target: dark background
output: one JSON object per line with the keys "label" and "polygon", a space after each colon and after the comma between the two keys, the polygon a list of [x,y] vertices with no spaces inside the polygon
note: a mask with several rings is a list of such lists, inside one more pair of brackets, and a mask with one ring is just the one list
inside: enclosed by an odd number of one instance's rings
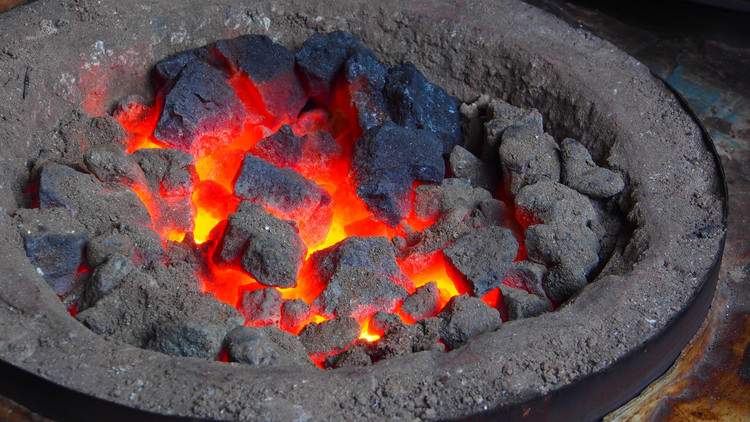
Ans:
{"label": "dark background", "polygon": [[[729,232],[717,293],[705,324],[671,370],[630,403],[605,418],[611,421],[667,420],[672,421],[750,421],[750,0],[705,0],[701,2],[732,6],[734,10],[681,1],[621,1],[617,2],[583,1],[523,0],[555,15],[576,27],[585,29],[611,42],[646,64],[684,97],[709,131],[721,156],[729,188]],[[44,419],[0,396],[0,421],[19,422],[40,421]],[[0,0],[0,13],[26,1],[24,0]]]}

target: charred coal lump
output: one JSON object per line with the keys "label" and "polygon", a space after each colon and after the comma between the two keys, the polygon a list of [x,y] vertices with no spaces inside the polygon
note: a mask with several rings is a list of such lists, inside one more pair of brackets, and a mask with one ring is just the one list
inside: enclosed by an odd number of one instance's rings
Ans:
{"label": "charred coal lump", "polygon": [[417,352],[446,353],[518,319],[535,317],[558,308],[587,285],[617,244],[623,220],[617,212],[626,183],[621,174],[593,157],[583,142],[546,133],[542,114],[485,95],[463,104],[411,63],[386,64],[355,35],[341,31],[310,36],[295,52],[260,34],[220,41],[168,57],[154,64],[152,102],[131,95],[116,106],[113,115],[86,119],[60,130],[69,147],[57,156],[50,152],[31,165],[30,206],[14,215],[29,261],[79,321],[100,336],[174,356],[228,361],[268,368],[337,368],[363,366]]}

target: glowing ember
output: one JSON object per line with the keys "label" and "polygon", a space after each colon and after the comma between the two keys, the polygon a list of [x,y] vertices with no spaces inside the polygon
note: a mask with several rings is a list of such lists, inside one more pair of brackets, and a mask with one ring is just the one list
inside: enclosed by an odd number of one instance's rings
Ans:
{"label": "glowing ember", "polygon": [[[325,208],[315,209],[306,206],[287,209],[263,203],[266,212],[280,219],[293,221],[307,250],[294,287],[274,287],[284,301],[300,300],[312,306],[325,287],[312,267],[310,256],[353,236],[375,236],[408,238],[409,233],[421,232],[434,224],[439,217],[419,218],[414,211],[414,190],[421,182],[414,181],[408,197],[408,212],[400,225],[394,227],[375,217],[366,203],[357,194],[357,183],[353,169],[355,144],[363,133],[352,95],[366,88],[366,80],[358,78],[355,86],[344,77],[338,77],[331,85],[330,95],[313,98],[301,113],[298,97],[295,111],[273,115],[268,106],[270,93],[297,92],[284,81],[284,74],[279,79],[257,82],[228,56],[220,56],[225,71],[229,74],[228,84],[244,111],[225,121],[204,122],[211,131],[192,133],[190,141],[176,147],[193,156],[197,178],[188,197],[192,207],[192,232],[166,226],[154,228],[165,241],[193,243],[206,260],[199,276],[202,290],[223,302],[238,307],[243,292],[266,288],[234,262],[220,263],[213,259],[226,230],[228,218],[234,214],[242,200],[237,187],[247,153],[261,158],[280,168],[291,169],[327,193]],[[439,291],[438,312],[454,297],[470,291],[467,281],[450,263],[441,250],[425,254],[414,253],[398,261],[398,266],[410,281],[403,286],[408,292],[434,281]],[[168,93],[160,91],[151,107],[134,102],[121,105],[115,116],[130,135],[126,151],[131,154],[143,149],[175,147],[157,139],[159,121]],[[159,205],[170,198],[165,194],[134,183],[131,188],[147,208],[155,225],[162,225]],[[271,135],[280,137],[278,142],[295,142],[295,156],[278,160],[267,149]],[[372,317],[370,313],[359,317],[360,332],[358,338],[367,342],[376,342],[383,336],[370,325]],[[311,307],[310,314],[295,321],[295,326],[281,326],[296,335],[309,323],[322,323],[328,319]],[[495,308],[501,300],[498,289],[493,289],[482,298],[486,303]],[[401,299],[388,311],[399,315],[406,324],[415,324],[414,320],[400,310]],[[514,220],[507,223],[519,237],[522,230]],[[280,97],[272,100],[274,107],[284,107]],[[315,354],[312,359],[320,365],[324,357]],[[526,253],[520,250],[517,260],[523,259]],[[520,219],[524,227],[529,219]],[[171,89],[168,82],[162,90]]]}

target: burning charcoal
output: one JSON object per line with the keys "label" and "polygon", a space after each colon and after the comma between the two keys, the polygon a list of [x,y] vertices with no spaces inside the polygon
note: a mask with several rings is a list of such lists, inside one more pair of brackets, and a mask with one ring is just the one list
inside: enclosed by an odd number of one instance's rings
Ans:
{"label": "burning charcoal", "polygon": [[304,167],[309,170],[320,171],[320,169],[326,169],[329,167],[331,160],[340,159],[343,153],[341,146],[336,141],[328,132],[315,132],[306,134],[303,138],[303,150],[302,159],[299,164],[299,167]]}
{"label": "burning charcoal", "polygon": [[339,354],[333,355],[326,358],[325,365],[326,368],[334,368],[361,367],[371,365],[372,361],[368,353],[369,343],[362,341],[358,341],[345,351]]}
{"label": "burning charcoal", "polygon": [[313,97],[327,97],[331,90],[333,81],[350,55],[356,50],[363,47],[359,39],[355,36],[349,33],[341,31],[337,31],[326,34],[316,33],[309,37],[295,55],[297,65],[301,72],[309,93]]}
{"label": "burning charcoal", "polygon": [[487,118],[488,109],[490,98],[488,95],[483,94],[471,103],[462,103],[459,109],[461,115],[462,127],[462,132],[464,136],[464,144],[467,150],[475,154],[480,154],[483,146],[485,137],[484,132],[484,123]]}
{"label": "burning charcoal", "polygon": [[303,139],[294,135],[290,126],[284,125],[274,134],[263,139],[256,145],[254,153],[259,157],[279,167],[289,167],[295,165],[302,159],[303,149]]}
{"label": "burning charcoal", "polygon": [[312,365],[304,347],[297,337],[282,331],[275,327],[254,328],[250,327],[237,327],[228,334],[225,340],[230,362],[238,362],[256,366],[271,366],[275,367]]}
{"label": "burning charcoal", "polygon": [[245,317],[250,325],[256,327],[268,325],[274,325],[279,322],[281,315],[281,294],[274,288],[263,288],[255,290],[242,292],[239,305],[240,311]]}
{"label": "burning charcoal", "polygon": [[294,55],[282,45],[275,43],[267,36],[259,35],[245,35],[233,39],[217,41],[214,45],[215,50],[229,62],[235,70],[240,71],[249,78],[260,97],[267,113],[280,119],[289,118],[296,118],[305,104],[307,99],[301,84],[296,75]]}
{"label": "burning charcoal", "polygon": [[416,289],[416,291],[405,299],[402,304],[401,309],[406,315],[417,321],[433,316],[437,313],[439,301],[439,291],[436,283],[432,281]]}
{"label": "burning charcoal", "polygon": [[558,154],[558,147],[554,139],[548,134],[538,134],[536,127],[525,125],[515,125],[506,129],[502,136],[502,142],[499,148],[499,152],[503,175],[503,181],[514,196],[523,187],[541,181],[558,182],[560,177],[560,162]]}
{"label": "burning charcoal", "polygon": [[415,202],[414,206],[416,215],[423,219],[433,218],[442,213],[461,208],[473,209],[479,206],[481,202],[492,199],[491,193],[481,188],[474,188],[467,179],[448,178],[443,180],[440,185],[424,185],[418,186],[415,190]]}
{"label": "burning charcoal", "polygon": [[140,167],[125,152],[120,146],[113,144],[97,146],[88,150],[84,157],[84,161],[88,170],[104,183],[118,183],[128,186],[145,183],[145,177]]}
{"label": "burning charcoal", "polygon": [[620,193],[624,188],[623,178],[616,172],[596,165],[585,146],[573,139],[565,138],[561,145],[561,154],[563,163],[562,178],[563,183],[581,193],[592,197],[607,198]]}
{"label": "burning charcoal", "polygon": [[91,118],[79,117],[69,122],[63,123],[60,129],[60,134],[64,144],[64,149],[61,157],[63,162],[76,166],[80,166],[84,163],[83,159],[86,152],[93,147],[115,144],[114,145],[124,146],[128,137],[127,134],[118,121],[107,115]]}
{"label": "burning charcoal", "polygon": [[193,231],[194,227],[194,207],[190,196],[172,198],[164,197],[159,199],[158,202],[159,209],[157,225],[161,228],[166,229],[173,229],[184,233]]}
{"label": "burning charcoal", "polygon": [[310,315],[310,309],[308,304],[302,300],[298,299],[293,300],[288,300],[283,302],[281,309],[281,316],[280,325],[282,329],[289,331],[297,331],[302,328],[305,323],[307,322]]}
{"label": "burning charcoal", "polygon": [[97,180],[90,175],[79,172],[69,167],[54,163],[47,163],[41,169],[39,181],[39,199],[41,208],[63,207],[76,217],[90,233],[95,235],[107,231],[115,223],[130,223],[138,225],[150,225],[150,216],[139,199],[130,189],[122,188],[115,188],[107,189]]}
{"label": "burning charcoal", "polygon": [[391,116],[395,122],[404,127],[429,130],[438,136],[443,143],[442,154],[448,154],[454,146],[462,142],[460,119],[458,108],[459,104],[455,97],[450,96],[440,87],[429,82],[419,70],[410,62],[389,70],[385,87],[385,94]]}
{"label": "burning charcoal", "polygon": [[117,254],[124,255],[139,265],[149,265],[160,261],[163,254],[162,243],[158,235],[147,227],[139,227],[123,226],[93,238],[89,241],[86,249],[88,262],[93,268],[102,264],[111,256]]}
{"label": "burning charcoal", "polygon": [[312,255],[311,260],[319,278],[326,286],[313,304],[316,311],[326,315],[363,317],[376,311],[393,309],[398,301],[408,295],[403,285],[409,282],[397,266],[393,249],[388,239],[381,237],[349,237],[332,247],[319,251]]}
{"label": "burning charcoal", "polygon": [[590,199],[565,185],[558,183],[546,181],[527,186],[520,190],[515,199],[517,208],[529,213],[544,223],[553,222],[568,222],[582,225],[591,226],[598,222],[597,214]]}
{"label": "burning charcoal", "polygon": [[380,312],[375,313],[370,321],[370,326],[378,332],[386,333],[403,328],[405,325],[399,316],[395,314],[380,311]]}
{"label": "burning charcoal", "polygon": [[481,201],[479,204],[479,209],[481,212],[487,225],[501,225],[503,221],[509,214],[508,207],[501,201],[493,198]]}
{"label": "burning charcoal", "polygon": [[351,104],[357,112],[359,126],[364,131],[383,124],[389,117],[383,93],[386,81],[387,69],[370,50],[360,49],[349,58],[345,65],[345,74],[351,100]]}
{"label": "burning charcoal", "polygon": [[170,146],[189,152],[197,140],[206,133],[216,134],[226,132],[229,127],[234,127],[245,118],[246,112],[242,103],[237,96],[223,73],[207,64],[195,61],[187,64],[182,70],[170,91],[165,96],[163,109],[154,133],[156,139]]}
{"label": "burning charcoal", "polygon": [[480,334],[493,331],[499,328],[502,322],[499,312],[495,309],[488,306],[480,299],[466,295],[454,296],[439,315],[442,320],[441,332],[441,336],[446,345],[451,349],[455,349],[465,343],[471,338]]}
{"label": "burning charcoal", "polygon": [[536,110],[526,110],[511,105],[501,100],[491,100],[487,108],[488,120],[484,126],[485,140],[480,157],[483,161],[490,163],[494,163],[498,162],[498,148],[505,130],[512,126],[517,125],[524,126],[528,129],[532,130],[534,135],[541,136],[544,132],[542,115]]}
{"label": "burning charcoal", "polygon": [[[212,297],[201,293],[198,281],[195,277],[193,268],[187,264],[169,267],[157,266],[147,271],[137,269],[131,272],[114,288],[91,307],[79,313],[76,318],[96,333],[138,347],[146,347],[152,342],[154,332],[159,328],[164,334],[160,340],[152,345],[161,347],[165,350],[176,350],[182,344],[190,345],[190,342],[170,341],[170,332],[180,335],[180,327],[189,326],[199,320],[197,331],[200,335],[200,326],[220,327],[223,333],[215,332],[219,347],[226,332],[243,323],[243,318],[234,308],[219,302]],[[175,330],[166,330],[170,325],[174,325]],[[175,303],[181,303],[180,307],[175,307]],[[211,332],[219,329],[211,328]]]}
{"label": "burning charcoal", "polygon": [[325,321],[321,323],[312,323],[306,326],[299,335],[299,338],[307,350],[308,354],[327,353],[344,349],[358,337],[360,330],[359,324],[354,318],[344,317]]}
{"label": "burning charcoal", "polygon": [[490,191],[495,191],[496,179],[496,175],[492,167],[487,164],[459,145],[457,145],[452,150],[449,157],[449,164],[452,177],[469,180],[473,186],[480,187]]}
{"label": "burning charcoal", "polygon": [[159,78],[159,82],[163,83],[172,82],[177,79],[183,69],[189,64],[201,62],[207,62],[209,59],[209,52],[207,48],[203,47],[180,52],[159,61],[154,67],[154,73]]}
{"label": "burning charcoal", "polygon": [[197,180],[193,157],[189,154],[173,149],[143,149],[137,151],[132,155],[145,174],[148,185],[152,192],[165,194],[167,196],[183,196],[190,195]]}
{"label": "burning charcoal", "polygon": [[125,256],[119,254],[115,254],[109,257],[107,261],[96,267],[90,279],[86,285],[83,300],[81,308],[88,308],[119,285],[135,268],[132,262]]}
{"label": "burning charcoal", "polygon": [[531,225],[526,231],[525,244],[530,260],[545,264],[550,269],[544,281],[544,289],[550,299],[559,302],[566,300],[586,285],[589,272],[599,263],[599,238],[590,228],[599,226],[598,216],[590,200],[576,191],[559,183],[549,182],[541,182],[522,188],[516,198],[517,208],[532,214],[544,224]]}
{"label": "burning charcoal", "polygon": [[444,348],[438,341],[441,334],[442,319],[433,317],[419,321],[415,324],[410,326],[412,333],[412,352],[418,352],[428,350],[440,350]]}
{"label": "burning charcoal", "polygon": [[397,326],[393,327],[389,330],[384,332],[383,336],[376,342],[370,345],[368,352],[373,361],[377,361],[407,354],[413,351],[413,331],[411,326],[407,326],[402,323]]}
{"label": "burning charcoal", "polygon": [[508,279],[515,285],[524,286],[532,293],[543,298],[546,295],[543,287],[543,281],[547,273],[547,269],[544,265],[529,261],[521,261],[519,262],[514,262],[511,268],[506,273],[506,280]]}
{"label": "burning charcoal", "polygon": [[171,356],[194,357],[212,360],[216,358],[220,351],[226,331],[224,327],[200,321],[178,321],[156,325],[154,334],[147,347],[151,349]]}
{"label": "burning charcoal", "polygon": [[502,295],[502,300],[508,311],[508,319],[513,320],[537,316],[551,309],[550,303],[548,299],[527,292],[523,290],[501,285],[500,288]]}
{"label": "burning charcoal", "polygon": [[424,130],[407,129],[386,121],[382,126],[368,130],[357,142],[354,160],[354,166],[358,184],[357,193],[374,213],[379,218],[394,226],[409,212],[408,193],[414,181],[439,182],[443,179],[445,171],[440,142],[432,133]]}
{"label": "burning charcoal", "polygon": [[330,207],[331,197],[322,189],[293,170],[280,168],[252,155],[248,154],[244,159],[239,175],[235,183],[234,190],[235,195],[253,202],[262,204],[284,214],[288,218],[297,222],[300,232],[310,242],[323,239],[330,225],[331,211]]}
{"label": "burning charcoal", "polygon": [[83,262],[83,253],[88,237],[87,233],[83,226],[71,217],[69,212],[61,208],[48,209],[19,210],[17,214],[20,222],[19,229],[24,241],[24,245],[31,264],[35,266],[38,272],[58,295],[64,295],[71,291],[74,287],[77,271]]}
{"label": "burning charcoal", "polygon": [[474,296],[482,296],[491,289],[499,286],[517,253],[518,245],[510,229],[494,226],[481,228],[475,231],[466,234],[444,250],[446,256],[456,269],[466,277],[471,286]]}
{"label": "burning charcoal", "polygon": [[597,236],[587,227],[582,225],[559,223],[555,222],[550,224],[540,224],[529,227],[526,231],[526,247],[530,259],[548,265],[549,271],[544,281],[544,288],[549,298],[557,302],[561,302],[568,299],[587,284],[587,275],[597,266],[599,259],[598,253],[599,243]]}
{"label": "burning charcoal", "polygon": [[221,262],[228,263],[234,262],[241,258],[242,268],[261,283],[268,286],[291,287],[296,286],[296,280],[306,252],[306,248],[299,237],[293,224],[287,221],[281,220],[267,213],[260,205],[245,201],[241,203],[236,212],[230,216],[222,241],[215,258]]}
{"label": "burning charcoal", "polygon": [[475,228],[471,221],[471,216],[472,212],[469,208],[463,207],[460,207],[443,213],[433,225],[424,230],[414,244],[402,251],[400,256],[407,256],[411,254],[428,254],[442,249],[465,234],[475,230]]}

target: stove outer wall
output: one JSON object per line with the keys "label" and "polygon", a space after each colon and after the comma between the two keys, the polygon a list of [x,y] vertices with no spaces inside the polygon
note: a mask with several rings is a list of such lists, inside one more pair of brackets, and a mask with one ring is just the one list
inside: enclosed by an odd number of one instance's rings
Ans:
{"label": "stove outer wall", "polygon": [[557,312],[506,324],[497,332],[481,336],[463,348],[447,354],[424,352],[361,369],[330,371],[259,371],[243,366],[173,358],[101,339],[71,318],[26,259],[11,218],[0,214],[0,355],[3,361],[67,387],[109,401],[157,413],[220,419],[334,419],[451,418],[517,403],[561,388],[588,375],[601,372],[656,336],[693,300],[720,253],[725,225],[718,169],[695,123],[674,98],[639,62],[602,40],[569,26],[539,10],[517,1],[437,2],[353,1],[334,5],[320,1],[237,2],[228,0],[59,2],[42,0],[0,15],[0,82],[0,93],[6,98],[0,105],[0,147],[4,151],[0,171],[0,207],[10,213],[21,202],[29,158],[58,156],[62,151],[60,127],[79,118],[76,108],[93,115],[104,113],[117,100],[135,92],[148,94],[147,67],[166,54],[245,33],[264,33],[290,46],[298,46],[311,32],[344,29],[358,34],[388,61],[413,60],[434,80],[465,101],[484,91],[522,106],[539,107],[555,137],[573,136],[589,146],[596,159],[626,173],[629,188],[624,201],[634,232],[623,256],[615,256],[614,272],[588,286],[575,300]]}

